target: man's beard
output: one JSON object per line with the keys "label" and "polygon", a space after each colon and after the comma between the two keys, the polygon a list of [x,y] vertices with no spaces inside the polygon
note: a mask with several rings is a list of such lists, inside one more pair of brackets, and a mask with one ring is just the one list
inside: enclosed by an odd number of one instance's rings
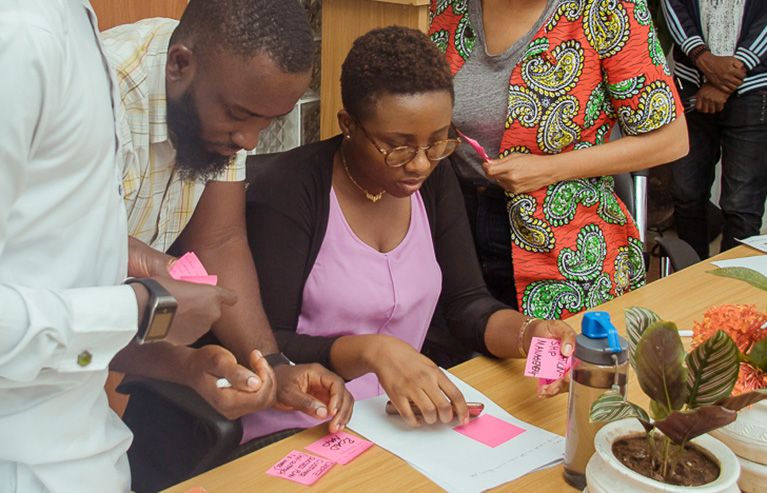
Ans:
{"label": "man's beard", "polygon": [[167,99],[167,120],[173,143],[176,150],[176,169],[183,180],[206,181],[212,178],[226,167],[236,156],[226,156],[206,150],[205,143],[201,138],[202,126],[193,93],[193,86],[191,86],[176,100]]}

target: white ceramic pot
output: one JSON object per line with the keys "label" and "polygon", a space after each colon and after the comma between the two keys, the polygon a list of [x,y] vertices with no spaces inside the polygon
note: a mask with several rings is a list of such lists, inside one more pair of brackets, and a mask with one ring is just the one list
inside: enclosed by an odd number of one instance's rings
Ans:
{"label": "white ceramic pot", "polygon": [[738,483],[743,493],[761,493],[767,491],[767,401],[760,401],[749,408],[741,410],[736,421],[725,427],[710,432],[710,434],[725,444],[737,455],[742,467],[741,477]]}
{"label": "white ceramic pot", "polygon": [[693,487],[671,485],[656,481],[633,471],[620,462],[612,453],[612,445],[616,440],[627,437],[644,435],[644,429],[636,419],[631,418],[610,423],[603,427],[595,437],[595,453],[587,464],[586,473],[587,487],[583,492],[594,493],[663,492],[670,493],[739,493],[737,482],[740,472],[740,464],[732,451],[719,441],[707,435],[701,436],[691,441],[709,452],[710,456],[719,464],[721,471],[719,477],[714,481],[704,485]]}
{"label": "white ceramic pot", "polygon": [[743,493],[763,493],[767,491],[767,465],[761,464],[738,457],[741,467],[741,475],[738,481],[738,485]]}

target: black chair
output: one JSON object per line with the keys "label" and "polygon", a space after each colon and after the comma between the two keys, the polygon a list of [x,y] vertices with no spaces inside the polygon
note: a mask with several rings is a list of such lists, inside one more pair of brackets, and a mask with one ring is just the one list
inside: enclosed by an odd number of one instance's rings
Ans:
{"label": "black chair", "polygon": [[[640,239],[645,247],[643,252],[646,269],[649,269],[651,253],[647,248],[646,234],[648,227],[648,179],[650,175],[650,169],[642,169],[633,172],[614,175],[616,195],[625,203],[629,212],[633,217],[639,231]],[[701,260],[689,244],[678,238],[664,237],[655,237],[661,268],[660,277],[666,277],[673,271],[680,270]],[[621,138],[622,134],[620,126],[616,125],[611,135],[611,141]]]}
{"label": "black chair", "polygon": [[228,420],[209,405],[197,392],[186,386],[150,379],[133,379],[128,377],[117,388],[118,392],[131,395],[123,417],[124,421],[134,434],[134,440],[128,452],[132,478],[132,490],[137,493],[156,492],[225,463],[238,446],[242,436],[241,420]]}
{"label": "black chair", "polygon": [[643,253],[646,270],[649,266],[650,260],[650,253],[646,247],[647,215],[647,185],[649,174],[649,169],[643,169],[635,171],[613,175],[615,183],[615,193],[625,204],[636,225],[639,232],[640,239],[645,247]]}

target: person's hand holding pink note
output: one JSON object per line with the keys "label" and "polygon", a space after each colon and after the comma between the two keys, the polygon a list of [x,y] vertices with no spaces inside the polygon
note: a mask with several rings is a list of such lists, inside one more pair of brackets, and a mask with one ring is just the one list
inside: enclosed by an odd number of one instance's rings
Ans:
{"label": "person's hand holding pink note", "polygon": [[373,443],[363,439],[344,432],[338,432],[326,436],[306,447],[307,450],[321,456],[340,464],[345,465],[373,445]]}
{"label": "person's hand holding pink note", "polygon": [[485,162],[490,161],[490,157],[489,157],[484,149],[476,140],[469,137],[463,134],[463,133],[456,129],[459,135],[468,143]]}
{"label": "person's hand holding pink note", "polygon": [[562,356],[560,349],[561,343],[558,339],[553,339],[533,337],[528,354],[525,371],[524,375],[541,379],[539,385],[549,384],[563,376],[570,367],[571,361],[571,356],[566,357]]}
{"label": "person's hand holding pink note", "polygon": [[312,485],[335,464],[333,461],[328,460],[298,451],[294,450],[276,464],[266,471],[266,474],[276,477],[287,479],[305,485]]}

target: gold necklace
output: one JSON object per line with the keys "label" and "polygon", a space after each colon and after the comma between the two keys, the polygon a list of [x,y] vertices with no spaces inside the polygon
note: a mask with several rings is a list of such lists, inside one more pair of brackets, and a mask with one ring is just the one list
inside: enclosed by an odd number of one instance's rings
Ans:
{"label": "gold necklace", "polygon": [[380,200],[387,191],[384,190],[377,194],[373,194],[368,191],[357,183],[354,179],[350,173],[346,162],[343,147],[342,145],[340,151],[341,151],[342,163],[344,167],[346,173],[348,177],[351,181],[358,189],[364,193],[366,198],[374,203]]}

